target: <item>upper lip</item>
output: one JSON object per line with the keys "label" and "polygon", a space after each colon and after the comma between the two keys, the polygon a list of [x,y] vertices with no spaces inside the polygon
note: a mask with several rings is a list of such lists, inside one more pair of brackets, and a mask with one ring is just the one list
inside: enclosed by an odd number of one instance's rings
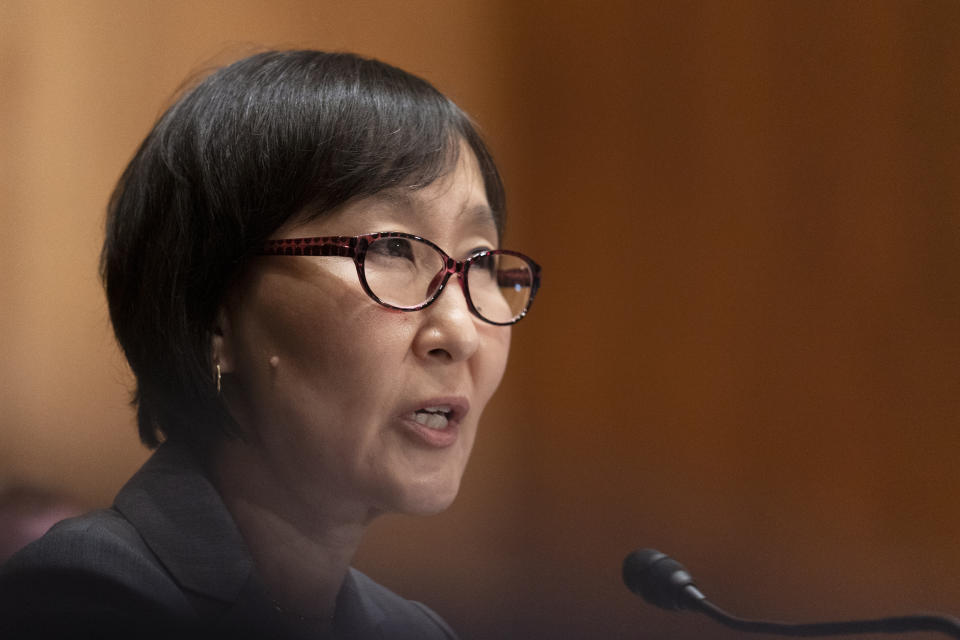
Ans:
{"label": "upper lip", "polygon": [[449,420],[452,422],[460,422],[466,416],[469,411],[470,405],[468,399],[462,396],[439,396],[426,399],[414,404],[407,405],[406,410],[402,411],[401,415],[406,416],[419,410],[432,407],[449,407],[450,411]]}

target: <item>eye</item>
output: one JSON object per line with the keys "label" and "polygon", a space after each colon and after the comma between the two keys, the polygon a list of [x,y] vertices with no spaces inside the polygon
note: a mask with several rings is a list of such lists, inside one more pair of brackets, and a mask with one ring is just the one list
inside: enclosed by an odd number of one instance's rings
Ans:
{"label": "eye", "polygon": [[[488,253],[488,254],[475,257],[472,261],[472,269],[478,269],[486,272],[492,275],[496,269],[497,261],[496,256]],[[478,253],[491,250],[487,248],[478,248],[470,253],[475,256]]]}
{"label": "eye", "polygon": [[414,250],[410,240],[403,238],[383,238],[371,244],[369,250],[383,257],[400,258],[410,260],[414,260]]}

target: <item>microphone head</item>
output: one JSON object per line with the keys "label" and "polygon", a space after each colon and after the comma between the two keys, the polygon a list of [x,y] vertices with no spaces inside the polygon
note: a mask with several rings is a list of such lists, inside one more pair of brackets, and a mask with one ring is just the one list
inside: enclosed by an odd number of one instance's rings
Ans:
{"label": "microphone head", "polygon": [[654,549],[639,549],[629,554],[625,559],[623,565],[623,580],[628,588],[648,602],[665,609],[674,610],[685,608],[691,597],[686,587],[693,587],[694,582],[692,577],[681,564],[664,554]]}

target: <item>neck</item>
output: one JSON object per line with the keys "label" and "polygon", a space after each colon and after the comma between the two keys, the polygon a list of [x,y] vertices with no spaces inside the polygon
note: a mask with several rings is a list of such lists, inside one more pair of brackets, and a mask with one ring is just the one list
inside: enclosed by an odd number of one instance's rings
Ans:
{"label": "neck", "polygon": [[254,445],[233,441],[222,445],[213,458],[214,480],[247,545],[269,597],[281,612],[312,626],[329,625],[332,621],[337,596],[371,515],[363,510],[316,497],[323,491],[309,492],[310,500],[306,501],[296,487],[289,487],[265,462],[260,451]]}

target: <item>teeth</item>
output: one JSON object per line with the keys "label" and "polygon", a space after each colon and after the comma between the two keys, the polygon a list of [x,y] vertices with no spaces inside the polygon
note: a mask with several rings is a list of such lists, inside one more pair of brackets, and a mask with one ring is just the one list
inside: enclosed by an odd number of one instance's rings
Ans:
{"label": "teeth", "polygon": [[452,408],[448,405],[439,405],[441,406],[425,407],[419,411],[421,411],[432,413],[444,413],[448,414],[452,412]]}
{"label": "teeth", "polygon": [[426,409],[413,413],[413,418],[417,423],[432,429],[444,429],[448,424],[448,420],[446,415],[442,413],[427,413],[431,409]]}

